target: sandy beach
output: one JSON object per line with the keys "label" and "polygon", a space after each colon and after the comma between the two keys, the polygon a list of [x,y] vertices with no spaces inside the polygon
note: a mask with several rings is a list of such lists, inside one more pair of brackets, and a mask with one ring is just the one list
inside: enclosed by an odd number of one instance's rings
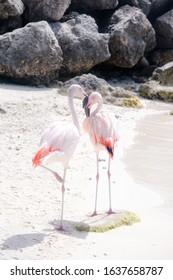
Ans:
{"label": "sandy beach", "polygon": [[[68,106],[67,97],[57,93],[57,88],[37,88],[24,86],[0,84],[0,144],[1,148],[0,157],[0,195],[1,199],[0,206],[0,260],[42,260],[51,259],[68,260],[105,259],[109,260],[122,259],[173,259],[173,253],[173,179],[172,171],[173,161],[173,147],[172,143],[173,123],[173,116],[168,113],[173,109],[173,105],[150,101],[143,101],[144,109],[128,109],[106,104],[103,109],[111,110],[117,117],[119,124],[120,140],[115,153],[115,158],[111,165],[112,172],[113,206],[115,210],[124,210],[133,211],[140,217],[141,221],[130,226],[125,226],[103,233],[95,233],[79,232],[71,228],[67,233],[57,232],[54,228],[60,218],[61,194],[60,185],[50,173],[40,168],[32,169],[32,158],[38,147],[40,136],[50,123],[59,120],[65,120],[72,121]],[[88,213],[92,212],[94,207],[95,183],[95,173],[96,165],[94,152],[87,135],[82,132],[81,140],[70,163],[67,175],[64,218],[67,225],[71,221],[79,221],[84,219]],[[101,154],[100,169],[101,182],[99,190],[99,200],[98,207],[99,211],[106,211],[108,207],[107,172],[107,157],[105,153]],[[74,103],[81,123],[85,117],[81,106],[81,100],[75,99]],[[62,165],[56,164],[52,167],[62,173]]]}

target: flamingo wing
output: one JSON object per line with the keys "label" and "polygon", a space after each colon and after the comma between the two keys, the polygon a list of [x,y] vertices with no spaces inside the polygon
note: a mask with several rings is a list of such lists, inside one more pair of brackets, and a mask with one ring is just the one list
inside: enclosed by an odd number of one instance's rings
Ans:
{"label": "flamingo wing", "polygon": [[65,165],[67,165],[69,161],[72,156],[75,149],[79,140],[79,132],[76,127],[76,126],[67,122],[58,122],[51,124],[48,128],[43,134],[41,138],[40,145],[40,147],[35,156],[33,160],[33,164],[36,166],[40,165],[42,163],[46,164],[55,161],[60,161]]}
{"label": "flamingo wing", "polygon": [[117,130],[117,126],[116,119],[112,118],[107,112],[100,112],[102,113],[96,115],[92,117],[90,121],[89,132],[91,140],[96,149],[106,148],[111,158],[113,158],[114,150],[114,146],[116,141],[117,142],[119,138],[119,136]]}

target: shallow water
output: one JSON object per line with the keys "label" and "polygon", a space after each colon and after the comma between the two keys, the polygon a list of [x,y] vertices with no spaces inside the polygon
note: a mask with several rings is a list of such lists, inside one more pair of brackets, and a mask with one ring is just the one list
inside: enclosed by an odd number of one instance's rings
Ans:
{"label": "shallow water", "polygon": [[154,111],[152,114],[145,117],[138,121],[136,128],[137,133],[134,139],[134,144],[128,148],[124,155],[123,160],[125,167],[127,171],[133,178],[135,182],[151,190],[156,192],[161,195],[162,199],[164,200],[164,204],[160,206],[160,210],[167,214],[172,215],[173,213],[173,117],[170,113],[173,109],[173,104],[156,103],[152,102],[147,106]]}

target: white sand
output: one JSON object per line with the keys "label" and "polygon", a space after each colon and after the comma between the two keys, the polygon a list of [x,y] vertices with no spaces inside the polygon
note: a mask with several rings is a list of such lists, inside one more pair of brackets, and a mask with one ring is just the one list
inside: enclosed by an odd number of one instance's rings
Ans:
{"label": "white sand", "polygon": [[[139,186],[125,170],[126,159],[124,153],[134,140],[136,121],[153,112],[148,106],[149,102],[145,102],[145,108],[141,110],[127,109],[109,105],[103,106],[119,116],[120,140],[116,151],[116,155],[112,167],[113,207],[117,210],[123,209],[136,212],[141,218],[141,222],[130,226],[126,226],[104,233],[92,233],[78,232],[70,228],[68,233],[55,232],[54,225],[58,223],[60,218],[61,194],[60,185],[51,174],[40,168],[33,170],[31,160],[37,148],[42,131],[52,122],[58,120],[71,120],[66,96],[57,95],[57,89],[36,88],[12,85],[0,85],[0,108],[7,112],[0,115],[0,130],[1,134],[0,141],[1,150],[0,155],[0,238],[1,245],[0,250],[0,259],[41,259],[108,259],[172,259],[173,255],[173,216],[163,211],[165,206],[163,199],[159,194],[144,187],[142,182]],[[88,213],[93,211],[95,190],[95,155],[87,135],[83,134],[70,165],[67,175],[64,219],[67,226],[69,221],[79,221],[85,218]],[[107,169],[106,155],[102,153],[100,165],[100,183],[98,207],[100,211],[108,210]],[[81,124],[84,117],[81,107],[81,101],[76,99],[75,103]],[[61,173],[63,168],[59,164],[52,167]],[[132,146],[131,157],[135,152],[135,145]]]}

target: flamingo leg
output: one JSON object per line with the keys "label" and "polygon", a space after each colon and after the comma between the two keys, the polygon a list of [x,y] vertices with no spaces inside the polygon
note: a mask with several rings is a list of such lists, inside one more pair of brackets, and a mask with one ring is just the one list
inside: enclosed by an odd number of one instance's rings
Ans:
{"label": "flamingo leg", "polygon": [[64,168],[64,171],[62,184],[61,188],[62,196],[61,211],[61,215],[60,226],[58,229],[58,230],[63,231],[65,231],[63,227],[63,219],[64,205],[64,200],[65,188],[65,184],[66,170],[68,169]]}
{"label": "flamingo leg", "polygon": [[51,172],[60,183],[64,182],[63,181],[62,177],[56,172],[52,170],[46,166],[42,165],[39,165],[42,167],[47,170]]}
{"label": "flamingo leg", "polygon": [[63,231],[64,231],[63,224],[62,226],[63,220],[64,204],[64,200],[65,188],[65,182],[66,172],[66,168],[64,168],[64,172],[63,177],[62,179],[61,176],[56,172],[52,170],[46,166],[42,165],[39,165],[42,167],[47,170],[51,172],[60,183],[62,183],[61,188],[62,196],[61,211],[61,216],[60,225],[58,229],[58,230]]}
{"label": "flamingo leg", "polygon": [[111,203],[112,205],[111,198],[111,179],[110,164],[110,160],[111,160],[109,156],[108,163],[108,167],[107,172],[108,178],[109,192],[109,209],[107,213],[110,214],[116,213],[112,210],[112,206]]}
{"label": "flamingo leg", "polygon": [[94,211],[92,215],[93,216],[97,215],[97,198],[98,190],[99,176],[99,157],[97,153],[96,155],[96,162],[97,166],[96,181],[96,186],[95,201],[95,207]]}

